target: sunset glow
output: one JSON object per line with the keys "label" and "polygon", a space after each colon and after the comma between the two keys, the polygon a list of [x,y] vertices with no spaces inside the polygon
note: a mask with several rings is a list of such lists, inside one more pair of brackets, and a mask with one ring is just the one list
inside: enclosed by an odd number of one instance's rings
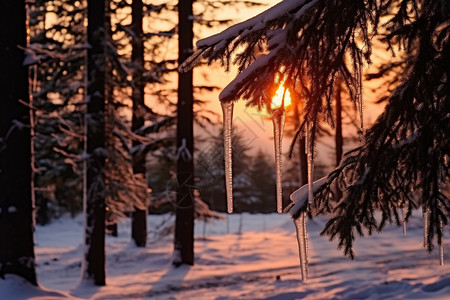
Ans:
{"label": "sunset glow", "polygon": [[284,84],[280,84],[278,89],[272,99],[272,106],[275,108],[279,107],[282,105],[283,97],[284,92],[285,92],[284,99],[284,107],[289,106],[291,103],[291,98],[289,89],[286,89],[286,93],[285,90]]}

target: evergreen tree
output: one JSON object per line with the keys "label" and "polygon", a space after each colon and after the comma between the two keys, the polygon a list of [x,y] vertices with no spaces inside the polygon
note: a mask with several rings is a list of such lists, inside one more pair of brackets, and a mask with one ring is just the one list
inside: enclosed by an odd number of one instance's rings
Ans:
{"label": "evergreen tree", "polygon": [[152,191],[151,193],[152,197],[149,209],[152,213],[173,212],[176,204],[176,171],[175,156],[173,152],[174,140],[172,139],[166,147],[159,149],[152,154],[147,165],[148,171],[147,182]]}
{"label": "evergreen tree", "polygon": [[[449,179],[450,131],[449,107],[450,33],[450,7],[448,1],[436,0],[328,1],[322,0],[302,1],[286,0],[257,16],[197,43],[198,50],[184,66],[188,66],[199,57],[220,61],[228,67],[234,54],[240,73],[220,95],[221,101],[233,101],[244,97],[248,104],[260,107],[267,106],[269,90],[276,83],[277,73],[283,72],[306,103],[303,116],[303,125],[308,123],[314,138],[321,118],[333,120],[332,100],[338,77],[342,79],[356,109],[362,112],[362,67],[365,62],[370,62],[373,39],[379,37],[393,53],[406,49],[400,62],[394,65],[401,68],[401,79],[391,95],[383,113],[365,134],[363,145],[347,153],[339,167],[328,176],[328,180],[316,194],[314,204],[318,213],[333,213],[323,232],[332,239],[337,238],[346,255],[353,257],[353,242],[356,236],[382,230],[387,222],[401,222],[397,210],[399,204],[407,207],[406,222],[414,207],[422,207],[426,226],[425,246],[430,252],[433,246],[432,240],[436,235],[438,244],[442,245],[443,225],[447,224],[450,211],[449,197],[441,191]],[[343,193],[343,198],[337,204],[329,200],[336,184]],[[266,53],[255,58],[254,53],[263,49]],[[375,218],[375,210],[381,211],[381,218]]]}
{"label": "evergreen tree", "polygon": [[[206,140],[202,149],[198,154],[195,161],[196,173],[199,179],[197,185],[200,189],[200,198],[209,205],[212,209],[217,211],[226,212],[225,193],[225,188],[224,155],[224,147],[222,133],[221,133]],[[258,180],[253,176],[257,176],[248,165],[251,158],[249,153],[250,147],[246,141],[245,136],[235,127],[233,131],[232,143],[233,147],[233,173],[236,179],[233,191],[233,195],[235,199],[236,212],[255,211],[261,203],[263,196],[254,191],[262,191],[259,186],[254,186],[254,179]],[[270,176],[263,179],[269,187],[274,186],[273,176]],[[274,195],[270,193],[266,196],[272,197]],[[264,166],[267,166],[267,162],[263,162]],[[259,161],[254,163],[261,163]]]}
{"label": "evergreen tree", "polygon": [[274,172],[272,171],[274,168],[274,164],[269,156],[265,153],[260,150],[253,159],[251,166],[251,171],[252,187],[249,191],[250,197],[256,197],[256,199],[259,203],[258,204],[259,209],[256,211],[265,213],[270,212],[276,212],[275,194],[276,196],[275,179]]}
{"label": "evergreen tree", "polygon": [[[82,207],[82,163],[79,157],[83,148],[83,116],[84,112],[79,108],[84,98],[85,28],[83,24],[84,18],[84,7],[76,7],[77,1],[68,0],[56,1],[39,1],[29,4],[30,44],[27,50],[27,58],[25,63],[30,66],[31,92],[33,96],[32,103],[34,110],[34,130],[35,134],[34,145],[35,164],[33,171],[35,176],[37,220],[39,222],[50,219],[68,211],[73,215],[81,211]],[[50,16],[57,16],[58,22],[54,22]]]}
{"label": "evergreen tree", "polygon": [[[29,49],[30,63],[35,63],[32,76],[35,82],[33,105],[37,108],[36,119],[36,139],[37,201],[38,211],[46,220],[44,207],[46,202],[50,204],[49,208],[55,207],[55,214],[47,217],[54,217],[67,210],[74,214],[80,212],[82,205],[82,157],[84,138],[83,133],[85,79],[86,43],[86,28],[83,23],[86,9],[75,0],[56,0],[52,1],[36,1],[30,14],[32,26],[31,45]],[[140,207],[147,199],[145,184],[144,180],[135,180],[131,163],[131,156],[135,154],[140,157],[156,148],[161,147],[161,143],[155,143],[144,136],[160,131],[173,121],[173,116],[162,120],[145,105],[140,108],[140,115],[153,124],[139,127],[134,134],[130,131],[127,102],[130,98],[126,91],[135,81],[129,80],[136,65],[131,62],[131,56],[125,47],[130,45],[131,31],[122,24],[124,20],[120,17],[130,6],[123,1],[111,1],[105,25],[107,35],[106,52],[107,67],[105,71],[107,107],[105,116],[107,157],[106,162],[106,199],[109,211],[107,222],[112,223],[125,212],[129,212],[133,206]],[[157,80],[155,72],[151,69],[142,73],[141,81],[152,82]],[[45,23],[45,15],[56,15],[59,21]],[[43,196],[54,194],[54,205]],[[133,140],[134,146],[130,147]]]}
{"label": "evergreen tree", "polygon": [[31,194],[31,154],[30,113],[27,104],[29,99],[28,78],[28,68],[23,64],[25,57],[23,50],[27,45],[26,14],[25,1],[0,1],[0,93],[1,97],[0,104],[0,277],[4,278],[5,274],[15,274],[22,277],[32,284],[37,286],[33,236],[33,205]]}

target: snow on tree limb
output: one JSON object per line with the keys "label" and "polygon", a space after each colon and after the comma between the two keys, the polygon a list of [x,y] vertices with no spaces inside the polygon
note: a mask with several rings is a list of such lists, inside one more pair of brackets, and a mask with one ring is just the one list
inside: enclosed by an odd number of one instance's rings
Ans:
{"label": "snow on tree limb", "polygon": [[[196,44],[197,48],[205,48],[217,45],[220,42],[234,39],[240,36],[244,36],[249,34],[253,31],[263,30],[266,26],[269,23],[280,17],[289,13],[293,10],[304,5],[307,0],[285,0],[252,18],[232,26],[218,34],[212,36],[198,41]],[[308,7],[313,3],[317,3],[317,0],[313,0],[308,3]]]}
{"label": "snow on tree limb", "polygon": [[[254,39],[255,33],[258,38],[265,37],[269,37],[271,31],[269,23],[280,22],[276,19],[283,18],[291,20],[293,16],[300,18],[306,10],[316,4],[319,0],[307,1],[309,0],[285,0],[254,17],[250,19],[232,26],[222,32],[207,38],[197,41],[196,45],[198,50],[178,68],[182,71],[187,71],[193,67],[197,61],[205,57],[211,57],[210,62],[215,59],[228,52],[229,47],[234,51],[238,45],[246,42],[250,39]],[[283,39],[272,36],[281,42]],[[232,42],[237,39],[236,43]],[[292,12],[296,12],[294,16]],[[270,37],[269,42],[270,45]]]}
{"label": "snow on tree limb", "polygon": [[[308,194],[309,190],[308,188],[308,184],[305,184],[290,195],[290,200],[296,204],[291,208],[290,213],[291,215],[294,219],[298,217],[300,212],[304,210],[308,201]],[[315,192],[327,182],[327,178],[326,176],[314,182],[313,187],[313,193]]]}
{"label": "snow on tree limb", "polygon": [[277,47],[277,48],[270,52],[269,54],[263,55],[258,58],[247,68],[241,73],[237,75],[235,79],[230,82],[222,91],[219,95],[219,100],[225,101],[234,96],[239,88],[241,86],[246,83],[249,77],[254,74],[258,73],[263,69],[270,65],[270,61],[278,56],[278,53],[281,47]]}

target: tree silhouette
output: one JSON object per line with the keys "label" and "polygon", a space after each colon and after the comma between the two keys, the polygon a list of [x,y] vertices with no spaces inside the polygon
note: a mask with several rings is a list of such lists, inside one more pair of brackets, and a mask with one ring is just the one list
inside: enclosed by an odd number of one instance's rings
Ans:
{"label": "tree silhouette", "polygon": [[[134,35],[132,41],[133,48],[132,51],[132,61],[134,64],[133,84],[134,82],[132,98],[133,103],[132,124],[132,131],[134,132],[144,126],[145,121],[144,116],[144,83],[143,79],[144,65],[144,56],[143,33],[142,25],[143,15],[143,5],[142,0],[132,0],[132,23]],[[147,209],[135,206],[134,211],[132,214],[132,237],[136,245],[143,248],[146,244],[147,232]],[[145,181],[145,155],[140,155],[133,159],[133,171],[139,179]],[[133,141],[134,146],[138,145],[139,141]]]}
{"label": "tree silhouette", "polygon": [[86,139],[86,151],[89,156],[86,163],[86,202],[85,206],[86,214],[85,243],[87,248],[85,260],[84,278],[91,281],[96,285],[105,285],[105,211],[106,207],[105,194],[105,159],[106,155],[105,140],[105,66],[106,62],[105,47],[106,40],[105,23],[105,11],[107,0],[96,1],[90,0],[88,3],[88,42],[90,46],[88,50],[88,62],[87,66],[88,80],[87,88]]}
{"label": "tree silhouette", "polygon": [[[178,186],[177,191],[176,212],[175,235],[174,247],[175,251],[173,263],[175,265],[183,264],[194,265],[194,202],[193,191],[194,183],[193,144],[194,140],[193,129],[193,73],[191,72],[179,73],[178,86],[177,121],[177,180]],[[192,54],[193,44],[193,22],[192,18],[193,12],[192,10],[193,0],[183,0],[178,3],[179,24],[178,22],[179,46],[179,65]]]}
{"label": "tree silhouette", "polygon": [[30,113],[27,104],[29,99],[28,78],[28,68],[23,64],[25,56],[23,50],[27,45],[26,14],[25,1],[0,1],[0,93],[1,97],[0,104],[0,277],[4,278],[4,274],[15,274],[24,278],[32,284],[37,285],[35,262],[33,234],[33,206],[31,194],[31,152]]}

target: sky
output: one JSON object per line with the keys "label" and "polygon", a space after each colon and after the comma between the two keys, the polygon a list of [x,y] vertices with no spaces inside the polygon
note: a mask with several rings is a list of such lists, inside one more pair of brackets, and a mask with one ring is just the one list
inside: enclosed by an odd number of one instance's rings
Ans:
{"label": "sky", "polygon": [[[235,103],[234,110],[234,124],[240,133],[244,135],[247,141],[252,147],[251,153],[256,154],[260,149],[274,157],[273,133],[273,128],[269,113],[265,111],[259,111],[252,107],[247,107],[244,100],[240,100]],[[220,125],[222,112],[218,95],[225,86],[234,79],[238,71],[233,65],[228,73],[217,62],[210,66],[202,66],[194,69],[194,85],[214,85],[220,88],[215,91],[200,95],[201,100],[207,100],[208,102],[204,109],[212,110],[218,115],[212,118]],[[248,8],[220,8],[207,14],[201,16],[206,19],[223,18],[235,18],[236,22],[240,22],[252,17],[278,3],[278,0],[260,0],[264,5]],[[373,105],[376,99],[376,95],[373,91],[373,84],[366,85],[364,91],[364,122],[367,126],[373,122],[382,110],[383,105]],[[317,146],[317,159],[323,164],[329,165],[329,171],[334,163],[334,137],[326,137],[320,139]],[[198,25],[193,28],[202,39],[225,30],[227,26],[219,26],[207,27]],[[343,125],[344,136],[356,136],[356,129],[350,125]],[[165,54],[167,59],[167,57],[176,57],[177,44],[170,46]],[[285,135],[283,142],[283,152],[286,154],[293,139]],[[355,145],[344,144],[344,151],[347,151],[354,147]],[[147,103],[155,109],[154,100],[149,97]],[[177,82],[176,77],[171,84],[170,87],[175,89]],[[195,135],[202,135],[202,130],[196,127]],[[286,168],[290,164],[285,155],[284,162]],[[366,65],[366,71],[371,71],[370,67]]]}
{"label": "sky", "polygon": [[[269,154],[273,157],[274,153],[273,138],[273,128],[269,113],[250,107],[246,107],[245,101],[241,100],[235,104],[234,115],[234,123],[247,139],[254,147],[255,152],[261,149]],[[373,103],[377,100],[377,93],[373,90],[377,83],[365,84],[364,93],[364,119],[365,127],[374,122],[376,118],[383,109],[383,105]],[[233,80],[237,73],[236,68],[232,68],[230,72],[226,73],[219,65],[214,65],[205,71],[209,74],[208,78],[221,87],[225,87],[229,82]],[[334,137],[326,137],[319,140],[316,155],[321,162],[332,165],[334,160],[333,155]],[[238,18],[241,22],[248,18],[252,17],[279,2],[276,0],[264,0],[269,5],[239,11]],[[221,115],[220,103],[218,99],[219,91],[211,93],[209,107],[216,112]],[[356,136],[356,130],[351,126],[344,126],[344,136]],[[283,153],[287,151],[293,139],[285,136],[283,140]],[[203,33],[206,37],[224,30],[224,28],[213,28]],[[202,71],[195,70],[193,74],[198,74],[195,78],[199,81],[203,81],[199,75]],[[353,146],[348,144],[344,146],[344,151],[350,150]],[[367,65],[365,70],[370,72],[373,68]],[[217,15],[222,16],[228,13],[219,11]],[[376,60],[380,59],[383,55],[378,55]],[[285,163],[289,163],[285,158]]]}

